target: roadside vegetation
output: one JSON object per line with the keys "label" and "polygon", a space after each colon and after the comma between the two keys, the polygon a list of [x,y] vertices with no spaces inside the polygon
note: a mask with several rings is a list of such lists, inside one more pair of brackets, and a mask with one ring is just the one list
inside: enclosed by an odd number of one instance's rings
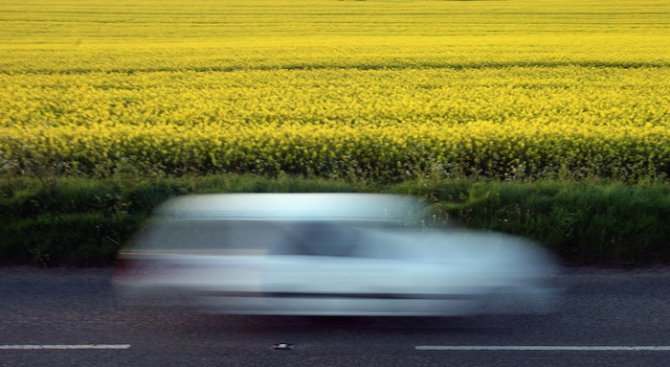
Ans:
{"label": "roadside vegetation", "polygon": [[391,185],[352,183],[322,179],[284,176],[270,178],[253,175],[221,175],[217,176],[147,179],[119,179],[53,178],[45,181],[26,177],[0,181],[0,219],[4,225],[0,227],[0,257],[4,262],[46,265],[103,265],[112,263],[117,253],[160,203],[173,196],[194,193],[243,192],[375,192],[417,195],[431,205],[431,214],[426,219],[428,225],[453,226],[502,231],[531,238],[548,247],[569,264],[638,265],[670,262],[670,186],[664,184],[626,185],[620,183],[550,182],[514,182],[459,180],[423,180]]}

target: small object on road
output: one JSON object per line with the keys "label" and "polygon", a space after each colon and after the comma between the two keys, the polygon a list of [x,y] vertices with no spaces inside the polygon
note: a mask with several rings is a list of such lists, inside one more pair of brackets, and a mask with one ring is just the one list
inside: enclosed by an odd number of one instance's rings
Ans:
{"label": "small object on road", "polygon": [[294,348],[293,344],[285,343],[276,343],[278,344],[274,344],[272,348],[274,350],[291,350]]}

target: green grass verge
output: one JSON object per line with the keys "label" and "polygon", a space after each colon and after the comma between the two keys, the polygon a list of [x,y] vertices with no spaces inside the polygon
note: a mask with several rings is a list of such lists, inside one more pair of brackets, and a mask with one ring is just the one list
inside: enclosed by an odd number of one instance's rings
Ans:
{"label": "green grass verge", "polygon": [[482,182],[463,180],[432,180],[385,186],[365,185],[319,179],[308,179],[285,176],[270,178],[247,175],[227,175],[202,177],[98,180],[75,178],[38,179],[25,177],[0,180],[0,262],[15,264],[102,266],[113,262],[118,251],[149,216],[156,206],[170,197],[190,193],[235,192],[384,192],[415,195],[426,199],[432,204],[435,222],[506,232],[532,238],[553,250],[566,262],[578,264],[644,265],[670,262],[670,185],[629,186],[617,183],[539,182],[532,183]]}

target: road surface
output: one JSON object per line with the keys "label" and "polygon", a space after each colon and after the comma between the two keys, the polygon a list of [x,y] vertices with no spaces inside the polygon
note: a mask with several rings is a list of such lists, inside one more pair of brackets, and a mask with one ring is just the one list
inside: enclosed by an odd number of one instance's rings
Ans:
{"label": "road surface", "polygon": [[365,318],[234,317],[196,314],[185,310],[154,308],[143,309],[131,308],[115,299],[111,285],[112,269],[65,270],[9,267],[0,269],[0,366],[385,366],[668,366],[670,362],[670,268],[636,270],[568,269],[560,281],[568,288],[560,312],[547,316],[518,316],[462,318]]}

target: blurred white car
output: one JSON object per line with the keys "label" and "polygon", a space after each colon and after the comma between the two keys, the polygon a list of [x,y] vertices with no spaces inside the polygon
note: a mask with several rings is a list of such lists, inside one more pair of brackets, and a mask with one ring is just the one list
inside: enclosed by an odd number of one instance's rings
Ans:
{"label": "blurred white car", "polygon": [[210,312],[233,314],[303,315],[445,316],[489,313],[542,313],[552,311],[556,304],[558,291],[553,282],[560,268],[546,251],[524,239],[497,233],[450,229],[430,229],[420,225],[425,206],[414,198],[390,195],[364,194],[218,194],[187,196],[172,200],[161,207],[150,224],[136,239],[133,246],[121,254],[122,265],[114,281],[121,296],[139,299],[160,297],[161,303],[177,303],[191,305]]}

